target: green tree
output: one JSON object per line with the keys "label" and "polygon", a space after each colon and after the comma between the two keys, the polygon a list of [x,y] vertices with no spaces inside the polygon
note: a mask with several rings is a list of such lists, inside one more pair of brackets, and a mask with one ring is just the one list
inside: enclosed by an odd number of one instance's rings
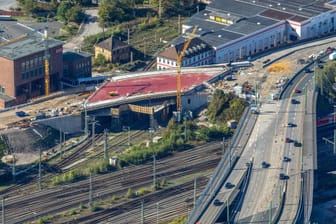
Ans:
{"label": "green tree", "polygon": [[36,11],[37,7],[37,0],[24,0],[19,2],[20,4],[23,8],[23,9],[27,14],[31,15]]}
{"label": "green tree", "polygon": [[81,6],[77,4],[77,5],[74,6],[69,9],[66,13],[66,17],[67,21],[72,22],[81,23],[81,22],[84,18],[85,15],[83,10]]}
{"label": "green tree", "polygon": [[106,63],[106,59],[105,58],[102,54],[98,54],[96,59],[95,60],[95,64],[99,66],[101,66],[105,64]]}
{"label": "green tree", "polygon": [[68,22],[67,21],[67,17],[66,15],[67,11],[71,9],[71,4],[69,2],[63,1],[59,4],[59,5],[57,9],[57,17],[62,21]]}

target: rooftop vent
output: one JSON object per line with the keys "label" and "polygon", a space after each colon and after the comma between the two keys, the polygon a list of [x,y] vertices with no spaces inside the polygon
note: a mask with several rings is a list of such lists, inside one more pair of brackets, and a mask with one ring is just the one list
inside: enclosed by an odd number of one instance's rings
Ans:
{"label": "rooftop vent", "polygon": [[204,13],[204,16],[207,16],[207,13]]}
{"label": "rooftop vent", "polygon": [[222,36],[223,35],[218,35],[218,38],[221,38]]}
{"label": "rooftop vent", "polygon": [[257,25],[260,25],[262,23],[258,22],[257,21]]}
{"label": "rooftop vent", "polygon": [[285,6],[284,8],[283,6],[282,10],[286,10]]}
{"label": "rooftop vent", "polygon": [[277,3],[278,6],[282,5],[280,4],[282,3]]}
{"label": "rooftop vent", "polygon": [[202,28],[198,28],[198,31],[202,31]]}

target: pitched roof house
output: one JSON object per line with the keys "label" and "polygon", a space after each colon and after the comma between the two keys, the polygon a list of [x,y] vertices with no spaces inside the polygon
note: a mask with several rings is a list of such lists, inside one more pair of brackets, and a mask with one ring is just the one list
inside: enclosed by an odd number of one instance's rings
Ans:
{"label": "pitched roof house", "polygon": [[103,55],[108,62],[115,63],[119,63],[128,62],[130,59],[130,46],[117,38],[113,36],[111,36],[111,37],[99,43],[94,46],[95,50],[95,59],[97,58],[99,54]]}

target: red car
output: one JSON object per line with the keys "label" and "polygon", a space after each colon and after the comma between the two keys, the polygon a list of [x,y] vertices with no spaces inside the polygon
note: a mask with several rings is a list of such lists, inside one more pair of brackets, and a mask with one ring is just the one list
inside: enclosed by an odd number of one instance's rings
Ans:
{"label": "red car", "polygon": [[294,92],[297,93],[301,93],[301,90],[297,89],[295,89]]}

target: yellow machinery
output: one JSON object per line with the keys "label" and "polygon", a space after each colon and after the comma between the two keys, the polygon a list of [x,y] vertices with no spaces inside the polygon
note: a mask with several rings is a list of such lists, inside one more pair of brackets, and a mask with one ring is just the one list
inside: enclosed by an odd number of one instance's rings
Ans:
{"label": "yellow machinery", "polygon": [[187,41],[184,44],[182,51],[178,53],[177,62],[177,96],[176,100],[177,108],[177,121],[180,122],[180,116],[182,108],[181,95],[181,66],[182,60],[187,49],[194,35],[197,30],[198,26],[195,26]]}

